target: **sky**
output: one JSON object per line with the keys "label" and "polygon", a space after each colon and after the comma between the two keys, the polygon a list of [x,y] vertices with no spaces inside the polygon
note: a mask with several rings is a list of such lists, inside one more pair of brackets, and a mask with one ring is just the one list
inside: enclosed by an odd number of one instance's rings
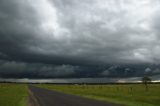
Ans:
{"label": "sky", "polygon": [[160,75],[160,29],[160,0],[0,0],[0,78],[84,78],[89,77],[94,78],[98,77],[117,78],[125,78],[136,77]]}

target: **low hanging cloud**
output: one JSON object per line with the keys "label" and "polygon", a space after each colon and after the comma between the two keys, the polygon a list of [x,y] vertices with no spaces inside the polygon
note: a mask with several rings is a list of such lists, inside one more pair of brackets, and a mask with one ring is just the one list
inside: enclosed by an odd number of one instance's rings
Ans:
{"label": "low hanging cloud", "polygon": [[[160,12],[160,0],[124,0],[87,0],[83,1],[79,0],[40,0],[36,1],[30,0],[0,0],[0,60],[9,62],[2,65],[1,66],[1,72],[6,73],[4,72],[14,73],[15,76],[22,72],[29,72],[25,76],[32,74],[38,73],[39,76],[43,75],[47,77],[64,76],[71,76],[76,74],[90,76],[102,75],[111,76],[117,76],[118,74],[121,76],[133,75],[131,70],[124,70],[129,67],[125,67],[123,71],[115,71],[110,69],[110,71],[104,71],[102,67],[104,66],[111,65],[107,68],[114,66],[116,64],[160,64],[160,41],[159,33],[160,24],[159,20],[160,16],[158,13]],[[6,66],[12,67],[13,71],[9,71]],[[139,74],[146,73],[141,68]],[[76,72],[74,71],[77,66],[79,67]],[[33,69],[28,68],[30,67],[34,67]],[[156,70],[155,73],[160,72]],[[40,70],[38,71],[32,71],[34,70]],[[84,70],[86,71],[79,71]]]}
{"label": "low hanging cloud", "polygon": [[19,62],[11,61],[0,61],[0,77],[10,77],[15,78],[13,77],[20,78],[26,77],[37,78],[47,78],[56,77],[54,78],[59,77],[69,77],[73,76],[76,72],[77,69],[78,71],[78,66],[64,65],[50,65],[38,63],[31,63],[33,64]]}
{"label": "low hanging cloud", "polygon": [[78,67],[76,67],[68,65],[61,65],[59,66],[52,67],[50,66],[46,67],[46,66],[41,68],[39,71],[39,76],[48,77],[65,77],[74,75],[76,70]]}

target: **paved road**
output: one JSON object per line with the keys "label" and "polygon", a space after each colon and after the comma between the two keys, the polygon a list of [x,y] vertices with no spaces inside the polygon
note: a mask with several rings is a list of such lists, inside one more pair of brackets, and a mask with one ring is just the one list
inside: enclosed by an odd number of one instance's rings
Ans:
{"label": "paved road", "polygon": [[45,89],[32,86],[29,86],[30,91],[33,93],[37,100],[40,106],[121,106],[123,105],[118,105],[110,103],[103,102],[90,99],[83,98],[78,96],[71,95],[58,92]]}

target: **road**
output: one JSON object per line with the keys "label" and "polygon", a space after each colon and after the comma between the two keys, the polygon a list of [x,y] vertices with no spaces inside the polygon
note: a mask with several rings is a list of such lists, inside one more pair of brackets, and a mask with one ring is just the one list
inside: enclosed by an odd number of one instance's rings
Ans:
{"label": "road", "polygon": [[123,106],[121,105],[120,105],[109,103],[104,102],[90,99],[85,98],[73,95],[61,93],[56,91],[49,90],[42,88],[31,86],[29,86],[30,91],[31,91],[37,100],[39,105],[42,106]]}

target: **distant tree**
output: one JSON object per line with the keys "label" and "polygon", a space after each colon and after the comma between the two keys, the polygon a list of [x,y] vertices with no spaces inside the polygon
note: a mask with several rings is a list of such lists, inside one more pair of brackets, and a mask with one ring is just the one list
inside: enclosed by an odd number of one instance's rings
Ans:
{"label": "distant tree", "polygon": [[146,91],[148,91],[148,83],[150,83],[152,81],[150,77],[146,76],[145,75],[142,79],[142,83],[145,84]]}

